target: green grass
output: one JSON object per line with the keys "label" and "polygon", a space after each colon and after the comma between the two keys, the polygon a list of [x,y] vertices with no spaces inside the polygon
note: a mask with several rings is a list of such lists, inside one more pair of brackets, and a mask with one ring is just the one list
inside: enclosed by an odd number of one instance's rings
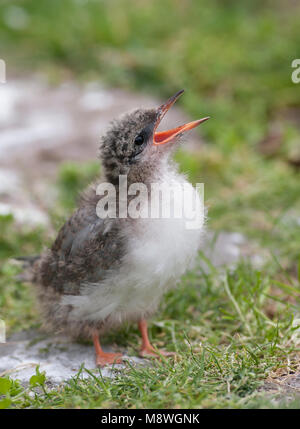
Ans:
{"label": "green grass", "polygon": [[[7,60],[8,70],[18,74],[41,72],[46,73],[52,83],[70,79],[85,81],[91,79],[122,87],[167,97],[183,87],[187,91],[178,103],[193,118],[209,115],[213,118],[200,129],[207,144],[192,156],[182,150],[175,154],[182,170],[187,173],[192,181],[205,183],[205,197],[209,210],[209,229],[242,232],[268,255],[265,265],[259,271],[247,261],[223,274],[211,266],[211,274],[204,274],[199,267],[184,277],[180,286],[167,295],[150,329],[150,334],[156,345],[178,352],[176,363],[166,361],[144,368],[127,367],[112,380],[104,379],[97,372],[84,381],[80,374],[60,389],[51,390],[41,375],[26,388],[15,382],[2,382],[3,406],[22,408],[107,407],[191,407],[210,408],[299,407],[299,400],[287,403],[279,398],[274,404],[272,395],[258,389],[270,372],[285,366],[293,358],[295,372],[299,361],[299,340],[298,325],[300,293],[300,244],[299,223],[300,213],[299,170],[288,162],[300,146],[299,121],[292,119],[291,111],[300,112],[299,87],[291,82],[291,61],[299,56],[300,36],[299,28],[300,8],[297,2],[248,0],[243,2],[223,1],[97,1],[23,0],[12,6],[10,1],[2,0],[0,8],[0,22],[1,56]],[[8,259],[15,254],[37,254],[54,239],[47,231],[16,227],[12,217],[0,217],[0,318],[6,320],[9,333],[39,324],[31,288],[14,279],[20,269]],[[56,229],[74,205],[77,194],[99,171],[95,163],[80,165],[69,163],[62,167],[57,182],[58,198],[51,214]],[[139,338],[135,327],[124,327],[121,333],[112,334],[107,340],[126,346],[131,354],[137,354]],[[270,157],[262,156],[258,145],[268,134],[273,125],[280,123],[280,147]]]}
{"label": "green grass", "polygon": [[[151,367],[135,367],[128,363],[124,371],[117,372],[114,380],[102,378],[99,371],[89,372],[90,376],[86,381],[82,379],[81,374],[87,371],[83,368],[66,386],[53,390],[44,384],[42,393],[31,384],[26,389],[14,381],[5,397],[11,401],[10,407],[52,408],[71,407],[92,408],[96,407],[157,408],[194,408],[253,408],[275,407],[271,396],[258,390],[271,370],[286,366],[287,358],[292,356],[297,349],[297,337],[293,318],[294,306],[300,299],[300,283],[293,285],[294,304],[286,301],[288,281],[278,288],[281,294],[275,294],[276,302],[272,298],[272,277],[254,269],[246,263],[241,263],[236,269],[221,276],[216,272],[205,274],[197,270],[185,276],[181,285],[176,290],[169,292],[165,299],[157,321],[151,324],[150,335],[156,345],[177,352],[176,361],[155,362]],[[126,327],[119,333],[111,334],[109,340],[126,347],[131,355],[137,355],[139,339],[136,327]],[[8,284],[7,289],[13,301],[15,313],[20,315],[19,301],[16,287],[11,290]],[[22,318],[27,323],[28,317],[26,305],[31,303],[31,297],[24,295]],[[8,280],[14,272],[5,272]],[[29,392],[37,392],[34,396],[29,396]],[[280,406],[286,405],[283,401]]]}

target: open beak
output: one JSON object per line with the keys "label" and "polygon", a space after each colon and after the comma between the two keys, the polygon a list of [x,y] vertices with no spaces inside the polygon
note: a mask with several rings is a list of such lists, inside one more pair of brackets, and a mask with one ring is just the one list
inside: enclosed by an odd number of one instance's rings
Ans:
{"label": "open beak", "polygon": [[173,140],[178,136],[182,135],[183,133],[196,127],[202,123],[209,119],[209,116],[180,126],[169,130],[160,132],[156,132],[156,130],[165,115],[168,111],[182,94],[184,90],[178,92],[157,109],[157,117],[154,129],[153,138],[153,145],[159,145],[167,143]]}

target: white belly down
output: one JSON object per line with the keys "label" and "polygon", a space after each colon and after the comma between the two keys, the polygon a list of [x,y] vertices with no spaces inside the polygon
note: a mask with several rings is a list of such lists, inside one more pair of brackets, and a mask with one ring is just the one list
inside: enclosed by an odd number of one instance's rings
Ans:
{"label": "white belly down", "polygon": [[69,317],[78,320],[100,321],[112,317],[119,322],[129,319],[136,319],[153,312],[157,307],[163,294],[169,287],[174,286],[183,274],[191,265],[196,257],[200,242],[203,228],[187,229],[187,219],[183,216],[182,218],[136,219],[129,222],[124,232],[127,244],[127,252],[118,271],[114,271],[103,281],[97,284],[85,285],[83,292],[80,296],[63,296],[62,305],[70,304],[74,307]]}

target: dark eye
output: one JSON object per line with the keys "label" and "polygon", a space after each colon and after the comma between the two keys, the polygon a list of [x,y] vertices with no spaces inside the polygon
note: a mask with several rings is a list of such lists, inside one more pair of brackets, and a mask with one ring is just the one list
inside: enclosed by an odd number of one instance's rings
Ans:
{"label": "dark eye", "polygon": [[142,145],[144,142],[144,136],[141,134],[140,134],[135,138],[134,143],[137,145]]}

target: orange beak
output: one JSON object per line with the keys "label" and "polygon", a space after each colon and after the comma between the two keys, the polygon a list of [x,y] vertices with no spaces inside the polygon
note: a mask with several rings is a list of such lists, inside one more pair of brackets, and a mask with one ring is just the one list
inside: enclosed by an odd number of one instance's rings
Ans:
{"label": "orange beak", "polygon": [[183,133],[196,127],[202,123],[209,119],[209,116],[183,125],[166,131],[159,132],[155,132],[163,118],[168,111],[182,94],[185,90],[181,90],[171,97],[167,102],[160,106],[157,110],[158,114],[154,129],[153,138],[153,145],[159,145],[167,143],[175,139],[175,137],[182,135]]}

